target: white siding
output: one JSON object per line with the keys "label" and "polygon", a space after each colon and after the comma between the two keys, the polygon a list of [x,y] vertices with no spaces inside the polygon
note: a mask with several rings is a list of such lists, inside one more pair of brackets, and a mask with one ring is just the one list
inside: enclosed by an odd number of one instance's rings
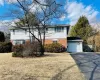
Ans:
{"label": "white siding", "polygon": [[51,31],[50,29],[47,34],[46,32],[46,39],[52,39],[63,38],[67,38],[67,31],[66,27],[65,27],[63,32],[55,32],[55,29],[53,27]]}
{"label": "white siding", "polygon": [[[64,31],[62,32],[55,32],[55,29],[53,28],[48,28],[48,31],[45,36],[47,40],[48,39],[56,39],[63,38],[67,38],[67,29],[68,28],[64,27]],[[29,35],[29,32],[25,33],[25,31],[21,30],[17,31],[19,30],[16,31],[16,29],[14,33],[12,29],[11,31],[11,35],[10,39],[13,40],[22,40],[20,39],[26,40],[31,38],[29,36],[31,36],[31,34]],[[35,31],[34,33],[36,36],[37,37],[38,37],[38,33]],[[43,37],[43,36],[42,35],[42,37]]]}
{"label": "white siding", "polygon": [[26,32],[22,30],[21,32],[21,29],[19,33],[19,31],[15,31],[15,32],[12,30],[10,31],[11,35],[10,39],[13,40],[21,40],[21,39],[25,40],[29,39],[29,33],[24,33]]}

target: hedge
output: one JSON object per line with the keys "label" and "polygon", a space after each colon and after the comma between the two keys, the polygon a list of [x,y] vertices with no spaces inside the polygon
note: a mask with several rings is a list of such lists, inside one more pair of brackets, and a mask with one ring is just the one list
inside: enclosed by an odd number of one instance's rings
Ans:
{"label": "hedge", "polygon": [[12,43],[10,42],[0,42],[0,53],[2,53],[11,52],[12,50]]}
{"label": "hedge", "polygon": [[12,49],[13,53],[12,56],[15,57],[33,57],[38,56],[40,51],[40,47],[38,43],[36,42],[32,43],[22,44],[24,45],[20,44],[22,45],[14,45]]}
{"label": "hedge", "polygon": [[51,52],[54,53],[52,52],[56,53],[65,52],[66,50],[66,48],[62,45],[58,43],[53,43],[51,44],[46,44],[45,47],[45,52]]}
{"label": "hedge", "polygon": [[5,41],[5,37],[4,33],[0,31],[0,42],[4,42]]}

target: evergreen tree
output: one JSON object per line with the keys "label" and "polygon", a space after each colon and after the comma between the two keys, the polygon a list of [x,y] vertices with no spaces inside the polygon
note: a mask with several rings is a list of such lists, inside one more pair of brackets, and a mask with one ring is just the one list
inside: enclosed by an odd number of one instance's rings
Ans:
{"label": "evergreen tree", "polygon": [[72,28],[70,32],[70,36],[73,37],[79,37],[83,39],[85,43],[87,39],[91,34],[92,33],[92,29],[91,25],[90,25],[88,20],[85,16],[81,16],[78,21],[73,27],[72,25]]}

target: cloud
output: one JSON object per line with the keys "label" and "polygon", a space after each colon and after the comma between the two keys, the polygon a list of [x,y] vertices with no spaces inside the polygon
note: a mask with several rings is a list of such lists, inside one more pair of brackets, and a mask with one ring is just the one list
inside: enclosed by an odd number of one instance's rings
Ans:
{"label": "cloud", "polygon": [[[41,11],[40,5],[38,5],[35,1],[31,0],[26,0],[24,1],[28,4],[30,5],[25,5],[27,4],[24,5],[23,2],[24,0],[19,0],[20,4],[21,2],[23,5],[23,6],[28,7],[29,7],[30,11],[33,12],[37,11]],[[6,0],[8,4],[17,3],[19,2],[17,0]],[[42,4],[46,4],[46,1],[45,3],[46,0],[38,0],[38,2]]]}
{"label": "cloud", "polygon": [[16,0],[6,0],[8,4],[9,3],[16,3],[18,1]]}
{"label": "cloud", "polygon": [[15,22],[18,22],[20,20],[16,19],[14,20],[6,20],[0,21],[0,31],[7,32],[9,32],[9,28],[13,26],[15,26]]}
{"label": "cloud", "polygon": [[64,14],[60,17],[60,21],[64,21],[66,19],[66,15]]}
{"label": "cloud", "polygon": [[[30,11],[33,12],[41,12],[42,11],[41,7],[44,9],[47,7],[45,6],[40,6],[40,5],[35,2],[33,2],[29,7]],[[38,2],[42,4],[46,4],[46,0],[38,0]]]}
{"label": "cloud", "polygon": [[0,5],[4,5],[4,0],[0,0]]}
{"label": "cloud", "polygon": [[5,21],[0,21],[0,31],[7,32],[8,32],[8,30],[9,24],[7,20],[3,20]]}
{"label": "cloud", "polygon": [[88,18],[90,23],[95,23],[96,19],[97,16],[99,12],[92,7],[91,5],[87,6],[85,5],[81,2],[71,1],[73,2],[67,2],[65,6],[65,9],[68,14],[69,15],[65,18],[68,18],[70,22],[71,25],[74,25],[76,23],[80,16],[84,15],[85,16]]}

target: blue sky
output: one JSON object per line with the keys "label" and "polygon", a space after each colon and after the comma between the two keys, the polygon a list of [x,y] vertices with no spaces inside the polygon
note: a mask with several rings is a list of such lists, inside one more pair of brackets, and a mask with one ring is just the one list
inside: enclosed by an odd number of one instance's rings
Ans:
{"label": "blue sky", "polygon": [[[57,20],[53,21],[54,25],[55,23],[62,24],[67,24],[74,25],[76,23],[80,16],[85,15],[88,19],[90,23],[90,24],[94,24],[100,22],[99,19],[100,21],[100,0],[61,0],[62,2],[64,4],[65,12],[66,10],[66,15],[61,15],[63,16],[59,19],[61,20]],[[57,0],[59,1],[61,1],[59,0]]]}
{"label": "blue sky", "polygon": [[[64,24],[69,24],[74,25],[76,23],[80,16],[85,15],[89,20],[90,24],[93,24],[97,22],[98,21],[99,23],[100,17],[100,0],[56,0],[59,2],[63,3],[64,7],[64,9],[66,12],[66,14],[63,14],[59,19],[52,22],[52,23],[57,24],[55,23]],[[16,2],[16,0],[0,0],[0,18],[0,22],[5,22],[11,20],[11,18],[3,18],[5,17],[2,18],[1,16],[7,12],[8,8],[9,7],[13,7],[10,3],[6,3],[9,1],[12,2]],[[0,23],[0,26],[2,26],[4,25]]]}
{"label": "blue sky", "polygon": [[[85,15],[89,20],[91,24],[92,24],[100,20],[100,0],[65,0],[68,2],[65,4],[66,8],[65,9],[67,13],[68,13],[66,17],[63,16],[62,19],[62,23],[68,23],[74,25],[76,23],[80,16]],[[67,5],[69,6],[66,6]]]}
{"label": "blue sky", "polygon": [[[100,0],[87,0],[89,1],[85,0],[81,0],[82,3],[87,6],[89,5],[93,5],[92,6],[95,10],[99,11],[99,15],[98,15],[100,19]],[[80,3],[80,0],[76,0],[79,1]]]}

